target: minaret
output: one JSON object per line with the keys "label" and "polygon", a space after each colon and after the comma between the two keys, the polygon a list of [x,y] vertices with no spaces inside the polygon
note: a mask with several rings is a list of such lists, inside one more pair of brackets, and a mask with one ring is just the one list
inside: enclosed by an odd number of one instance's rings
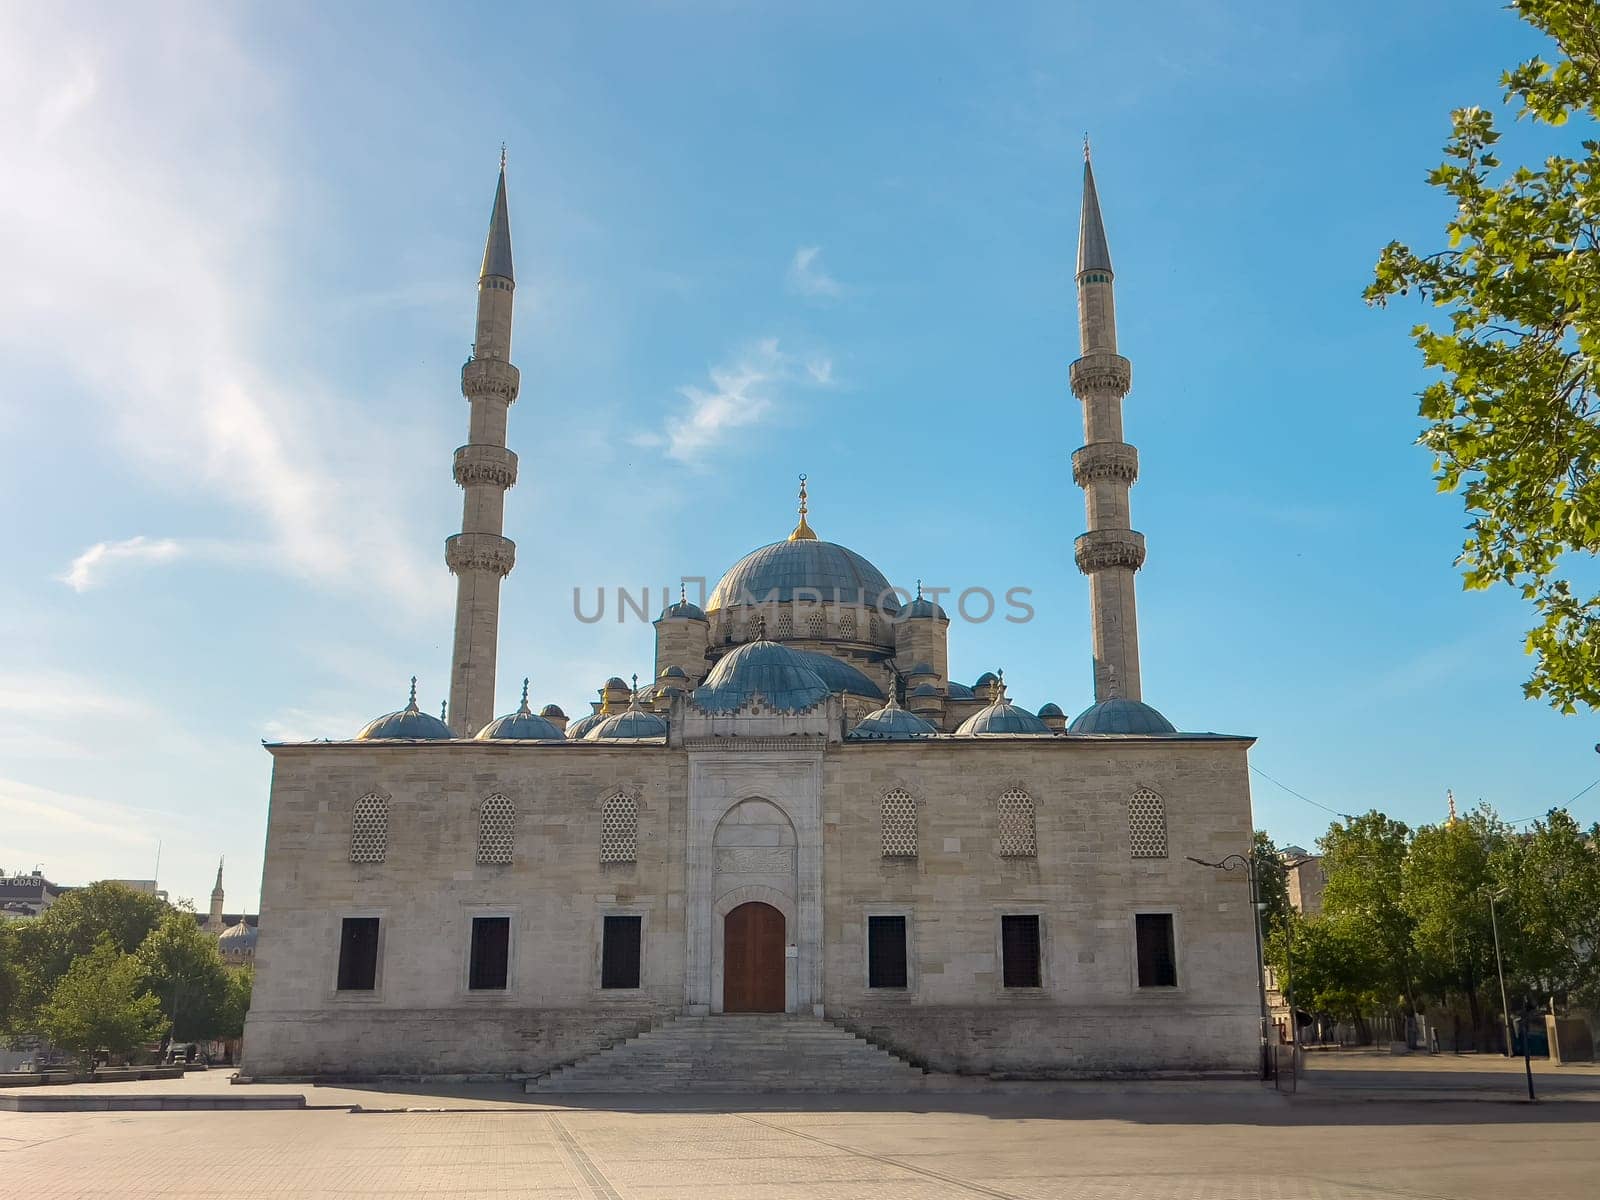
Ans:
{"label": "minaret", "polygon": [[205,928],[209,932],[220,933],[224,927],[223,911],[224,907],[223,872],[223,860],[219,858],[219,864],[215,884],[210,897],[210,909]]}
{"label": "minaret", "polygon": [[1090,581],[1095,702],[1115,698],[1141,699],[1134,575],[1146,559],[1143,535],[1130,528],[1129,490],[1139,474],[1136,448],[1123,441],[1122,402],[1131,385],[1130,362],[1117,353],[1113,272],[1086,140],[1077,273],[1081,355],[1070,367],[1070,388],[1083,405],[1085,444],[1073,454],[1073,479],[1085,492],[1087,531],[1075,541],[1075,563]]}
{"label": "minaret", "polygon": [[502,535],[505,491],[516,482],[517,456],[506,448],[507,411],[519,391],[519,371],[510,362],[514,283],[505,176],[504,148],[478,287],[476,335],[471,356],[462,368],[462,393],[470,403],[469,441],[454,452],[454,478],[464,491],[462,531],[446,540],[446,561],[458,584],[452,668],[448,709],[449,723],[457,736],[470,737],[493,720],[500,583],[513,567],[515,544]]}

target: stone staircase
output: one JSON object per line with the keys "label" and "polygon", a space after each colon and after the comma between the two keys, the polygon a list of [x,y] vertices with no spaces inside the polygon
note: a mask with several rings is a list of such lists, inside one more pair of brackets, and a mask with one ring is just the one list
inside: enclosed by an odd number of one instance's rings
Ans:
{"label": "stone staircase", "polygon": [[680,1016],[630,1039],[525,1083],[527,1093],[593,1092],[622,1093],[737,1092],[902,1092],[924,1088],[926,1073],[842,1028],[815,1017],[777,1014]]}

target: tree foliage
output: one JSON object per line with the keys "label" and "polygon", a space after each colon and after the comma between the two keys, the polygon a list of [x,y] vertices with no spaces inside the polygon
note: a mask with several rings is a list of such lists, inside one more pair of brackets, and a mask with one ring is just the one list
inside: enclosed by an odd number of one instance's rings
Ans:
{"label": "tree foliage", "polygon": [[[1600,706],[1600,594],[1574,588],[1565,573],[1567,555],[1600,551],[1600,271],[1600,141],[1575,136],[1572,156],[1551,155],[1542,164],[1506,170],[1495,149],[1501,137],[1490,111],[1471,106],[1454,112],[1444,162],[1427,177],[1453,204],[1443,250],[1418,251],[1397,241],[1384,248],[1365,296],[1374,305],[1413,292],[1444,312],[1444,320],[1412,329],[1426,366],[1443,373],[1421,393],[1422,443],[1432,451],[1440,491],[1461,492],[1470,522],[1459,559],[1467,588],[1485,588],[1500,583],[1517,588],[1538,614],[1526,644],[1537,663],[1524,691],[1571,713],[1577,704]],[[1502,75],[1502,84],[1519,120],[1560,127],[1577,117],[1588,134],[1600,112],[1600,7],[1591,0],[1513,0],[1514,11],[1553,39],[1558,53],[1550,62],[1537,57]]]}
{"label": "tree foliage", "polygon": [[83,1070],[91,1070],[97,1050],[123,1055],[140,1044],[159,1039],[167,1024],[156,998],[141,988],[141,967],[134,957],[120,951],[108,935],[87,953],[75,959],[54,988],[40,1012],[39,1030],[57,1047],[75,1054]]}
{"label": "tree foliage", "polygon": [[218,1036],[226,1021],[229,992],[228,972],[219,955],[216,942],[199,927],[192,912],[170,909],[137,949],[135,956],[140,968],[140,986],[158,999],[170,1020],[173,1039],[187,1042]]}

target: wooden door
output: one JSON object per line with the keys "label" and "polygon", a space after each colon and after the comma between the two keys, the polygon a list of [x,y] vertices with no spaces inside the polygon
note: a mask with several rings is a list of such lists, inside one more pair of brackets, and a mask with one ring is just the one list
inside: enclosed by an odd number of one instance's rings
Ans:
{"label": "wooden door", "polygon": [[786,1007],[785,967],[786,923],[781,911],[765,903],[749,902],[731,910],[724,919],[724,1012],[784,1012]]}

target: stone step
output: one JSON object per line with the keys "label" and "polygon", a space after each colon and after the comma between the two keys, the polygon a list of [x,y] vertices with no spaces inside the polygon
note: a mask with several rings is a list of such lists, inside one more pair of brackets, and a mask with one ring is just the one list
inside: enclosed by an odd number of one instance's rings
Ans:
{"label": "stone step", "polygon": [[926,1073],[854,1034],[815,1017],[765,1014],[755,1015],[679,1017],[575,1063],[561,1067],[525,1084],[526,1092],[758,1092],[803,1091],[845,1092],[918,1090],[926,1085]]}

